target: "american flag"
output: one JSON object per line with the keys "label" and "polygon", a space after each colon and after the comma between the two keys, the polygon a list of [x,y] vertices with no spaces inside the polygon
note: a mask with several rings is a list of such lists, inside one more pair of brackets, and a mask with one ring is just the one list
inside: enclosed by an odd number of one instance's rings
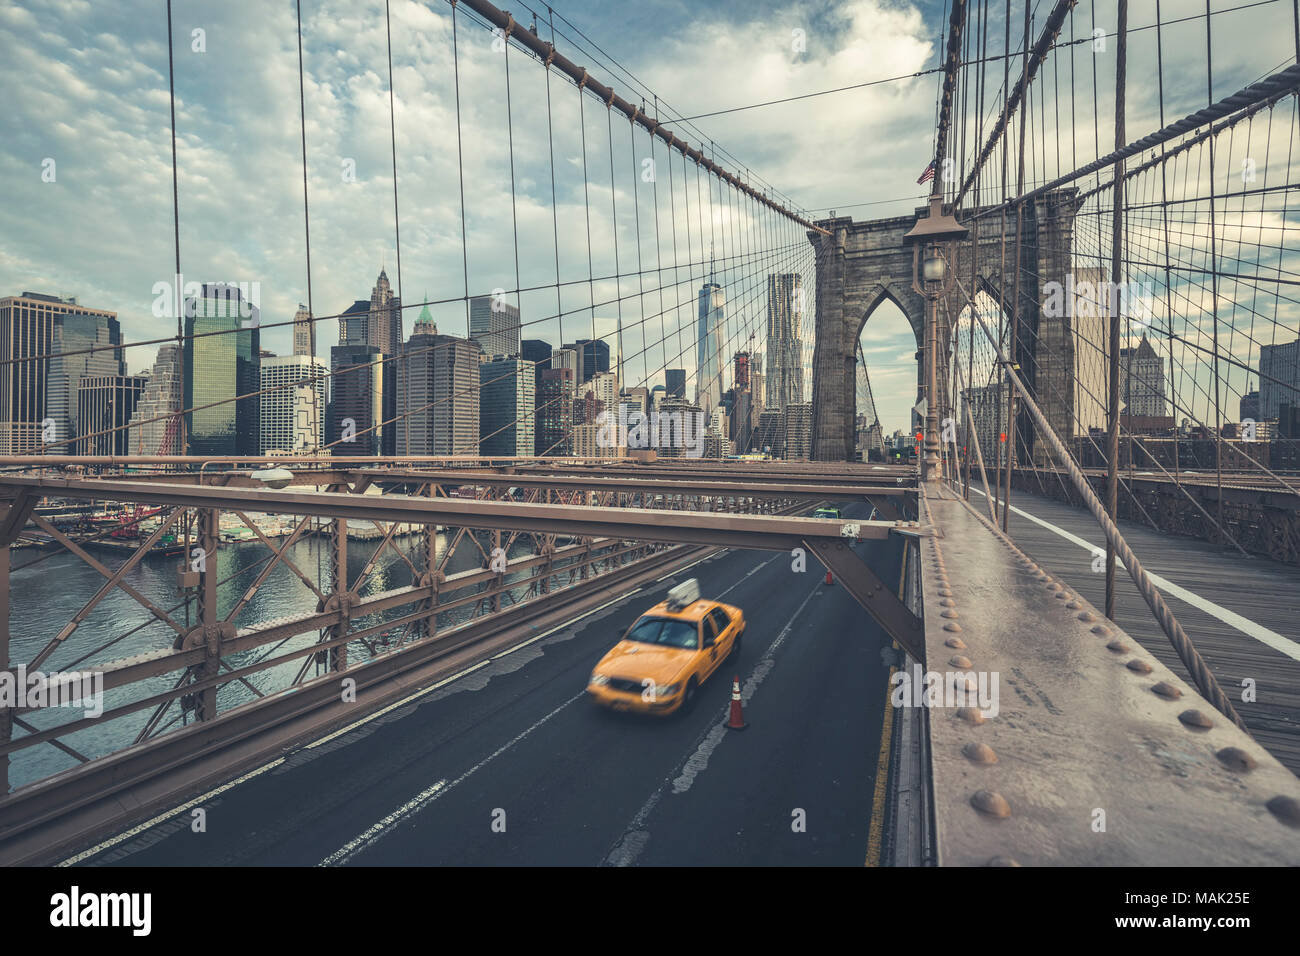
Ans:
{"label": "american flag", "polygon": [[917,184],[923,184],[933,179],[935,171],[935,162],[932,160],[925,169],[917,181]]}

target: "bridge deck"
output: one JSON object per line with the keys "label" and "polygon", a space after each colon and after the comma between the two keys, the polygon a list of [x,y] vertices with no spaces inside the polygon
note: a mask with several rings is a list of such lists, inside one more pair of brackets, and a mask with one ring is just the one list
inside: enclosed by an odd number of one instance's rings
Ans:
{"label": "bridge deck", "polygon": [[[1070,589],[1036,568],[949,490],[937,488],[924,503],[937,535],[920,541],[928,668],[949,685],[959,671],[998,676],[998,691],[984,721],[952,706],[930,708],[931,754],[936,834],[940,865],[981,865],[1011,861],[1023,865],[1288,865],[1300,858],[1300,833],[1293,820],[1300,783],[1279,761],[1210,707],[1195,690]],[[1192,729],[1182,718],[1193,709],[1208,719],[1208,729]],[[1179,699],[1167,699],[1152,691],[1160,681],[1176,690]],[[1243,755],[1252,769],[1228,769],[1235,755]]]}
{"label": "bridge deck", "polygon": [[[1159,534],[1139,523],[1120,521],[1121,529],[1145,568],[1175,586],[1157,583],[1172,609],[1257,739],[1294,773],[1300,774],[1300,601],[1300,569],[1190,539]],[[1013,493],[1009,530],[1017,545],[1093,604],[1104,608],[1104,573],[1093,573],[1093,556],[1079,541],[1104,549],[1104,537],[1090,513],[1041,497]],[[1116,619],[1120,626],[1180,677],[1191,679],[1126,572],[1117,570]],[[1242,701],[1243,680],[1255,680],[1256,700]],[[982,509],[983,499],[973,491],[971,505]]]}

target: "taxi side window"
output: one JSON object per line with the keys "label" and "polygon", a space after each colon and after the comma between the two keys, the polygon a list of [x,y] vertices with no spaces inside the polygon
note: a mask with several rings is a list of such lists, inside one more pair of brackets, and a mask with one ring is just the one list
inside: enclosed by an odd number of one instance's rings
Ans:
{"label": "taxi side window", "polygon": [[711,615],[706,615],[701,622],[703,630],[703,646],[708,646],[715,642],[720,632],[715,626],[714,621]]}
{"label": "taxi side window", "polygon": [[719,608],[714,608],[710,613],[710,618],[713,622],[715,626],[716,632],[719,636],[731,624],[730,620],[726,613]]}

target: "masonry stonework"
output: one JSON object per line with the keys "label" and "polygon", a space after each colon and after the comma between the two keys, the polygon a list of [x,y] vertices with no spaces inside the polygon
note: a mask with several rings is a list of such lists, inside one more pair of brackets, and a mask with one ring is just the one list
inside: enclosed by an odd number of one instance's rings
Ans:
{"label": "masonry stonework", "polygon": [[[855,223],[847,216],[818,221],[829,234],[808,233],[816,253],[816,343],[813,360],[812,458],[823,461],[849,461],[854,455],[855,377],[856,343],[872,313],[885,301],[892,301],[906,317],[916,337],[918,368],[916,402],[923,396],[925,300],[912,290],[913,251],[902,238],[929,209],[920,206],[913,215]],[[1073,437],[1073,341],[1068,316],[1043,320],[1040,309],[1047,281],[1063,282],[1072,261],[1072,232],[1077,190],[1068,188],[1045,193],[1027,207],[1021,224],[1019,358],[1024,381],[1062,437]],[[972,257],[970,241],[950,248],[950,265],[967,291],[984,290],[996,301],[1001,295],[1010,316],[1014,298],[1016,215],[965,210],[959,220],[978,236],[977,256]],[[947,374],[953,339],[953,323],[962,312],[966,296],[956,287],[939,303],[939,343],[940,418],[951,415],[950,381]],[[1035,452],[1034,431],[1027,413],[1021,410],[1016,423],[1018,455]],[[985,319],[996,330],[996,315]],[[1004,291],[1001,276],[1009,276]]]}

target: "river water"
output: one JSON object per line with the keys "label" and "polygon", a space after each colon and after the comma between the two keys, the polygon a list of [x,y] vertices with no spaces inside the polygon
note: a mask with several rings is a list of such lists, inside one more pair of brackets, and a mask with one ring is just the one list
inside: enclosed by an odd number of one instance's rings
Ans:
{"label": "river water", "polygon": [[[20,567],[47,553],[33,548],[12,551],[10,666],[26,664],[60,632],[106,581],[101,575],[75,555],[63,550],[24,570]],[[41,672],[92,671],[110,661],[172,648],[176,633],[120,588],[113,588],[40,667]],[[233,622],[240,628],[253,627],[267,620],[316,611],[318,599],[284,563],[275,568]],[[269,551],[259,542],[222,545],[217,556],[218,579],[242,572],[218,587],[219,617],[227,616],[262,570]],[[183,600],[175,585],[180,558],[149,555],[124,580],[183,625],[187,623],[185,608],[170,611]],[[149,708],[58,739],[88,758],[100,756],[131,744],[153,714]],[[46,742],[10,755],[10,787],[17,787],[76,765],[77,759]],[[285,555],[326,594],[329,590],[331,551],[328,536],[301,538]],[[378,559],[360,589],[362,597],[411,584],[411,570],[390,548]],[[104,693],[104,710],[171,689],[180,676],[179,671]],[[264,693],[289,687],[302,664],[300,659],[250,675],[246,680]],[[466,533],[444,569],[449,575],[482,566],[482,555]],[[81,708],[48,708],[21,718],[41,730],[82,718]],[[378,545],[380,541],[348,541],[348,582],[355,582]],[[218,691],[219,712],[257,697],[246,685],[233,680]],[[233,669],[263,658],[273,645],[224,658]],[[97,550],[93,555],[111,570],[121,566],[127,555]],[[277,653],[307,646],[318,639],[315,631],[287,641]],[[469,618],[470,607],[440,615],[440,629]],[[420,548],[421,537],[413,535],[393,539],[407,555]],[[182,723],[174,703],[160,724],[174,729]],[[532,553],[530,544],[521,541],[509,550],[512,559]],[[382,621],[381,616],[353,620],[353,629]],[[411,611],[409,604],[386,613],[388,620]],[[369,653],[356,642],[348,649],[352,658]],[[443,554],[448,537],[440,533],[437,550]],[[196,622],[197,606],[191,601],[188,622]],[[15,725],[15,740],[27,733]],[[116,639],[108,648],[89,653]]]}

